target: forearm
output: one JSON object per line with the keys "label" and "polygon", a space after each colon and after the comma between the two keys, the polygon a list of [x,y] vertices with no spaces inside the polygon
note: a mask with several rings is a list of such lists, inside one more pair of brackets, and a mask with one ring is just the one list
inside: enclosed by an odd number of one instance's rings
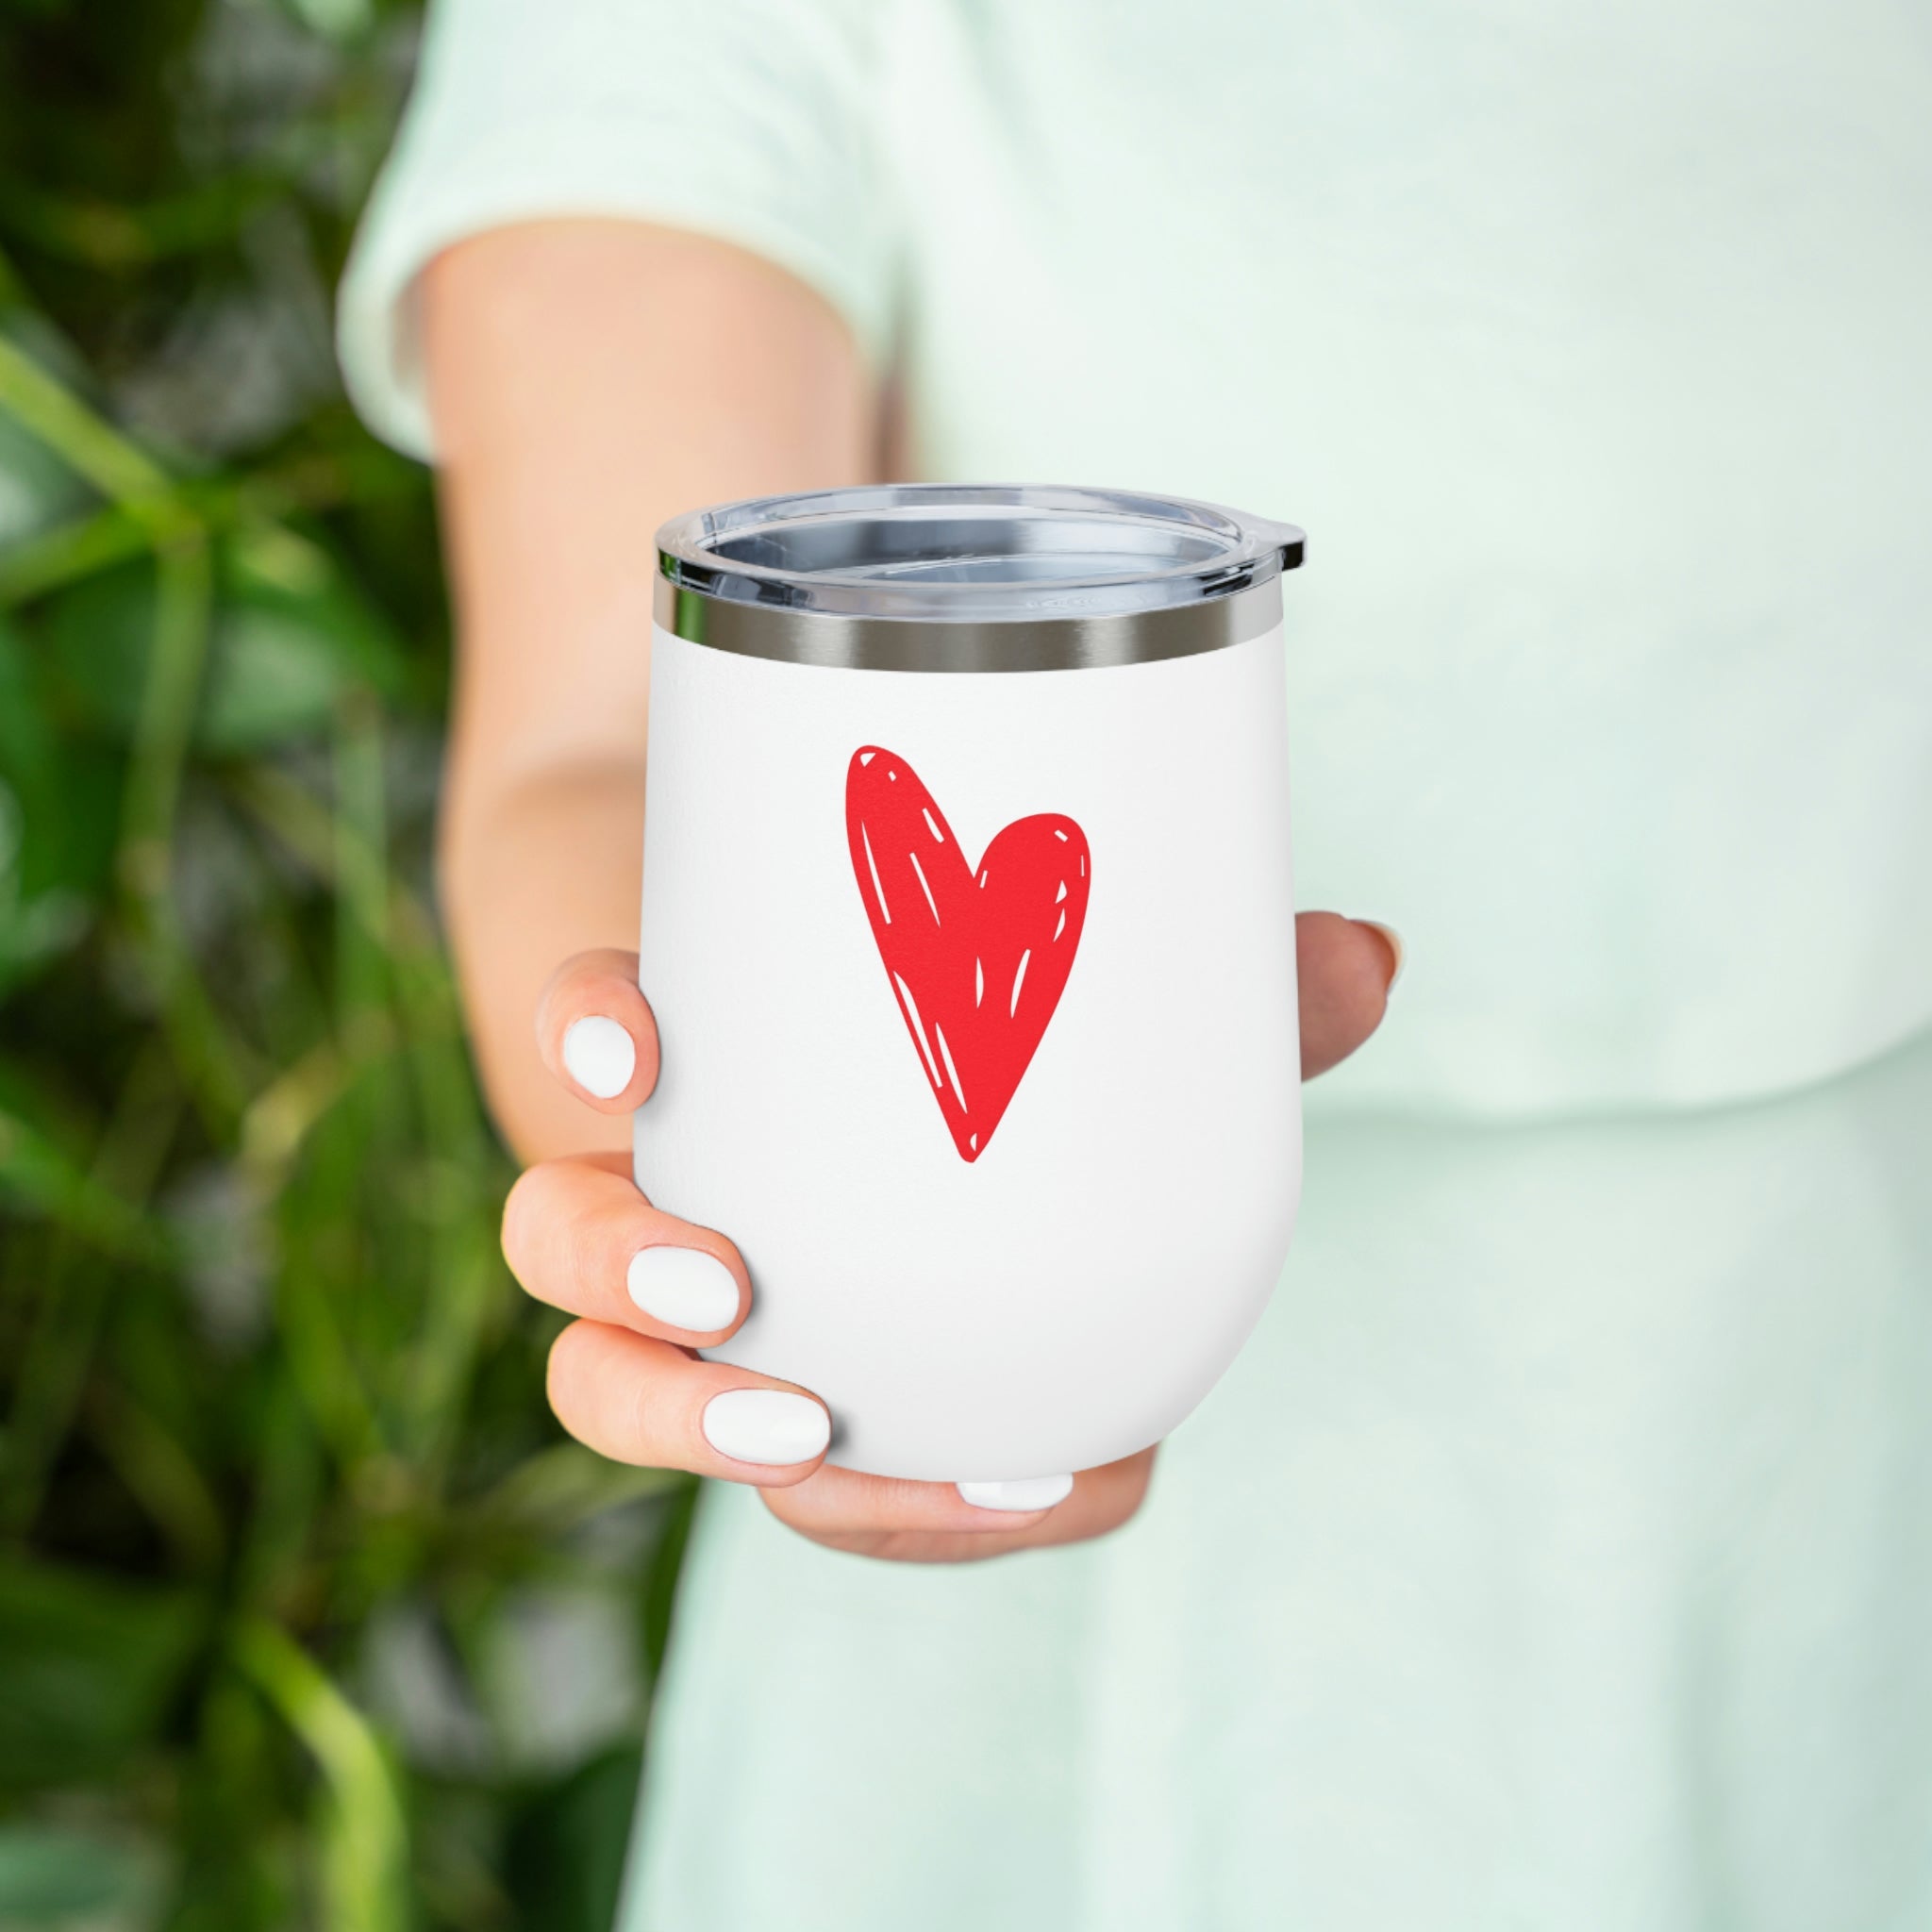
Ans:
{"label": "forearm", "polygon": [[545,1072],[536,1048],[531,1022],[543,986],[562,958],[598,947],[636,945],[644,788],[641,756],[628,761],[538,766],[502,784],[492,773],[455,768],[445,791],[441,839],[441,902],[457,963],[475,1060],[499,1130],[522,1162],[627,1144],[626,1124],[586,1108]]}
{"label": "forearm", "polygon": [[860,480],[874,470],[874,408],[849,335],[818,296],[773,267],[718,242],[624,222],[553,222],[488,234],[449,250],[425,275],[423,317],[445,538],[458,617],[458,682],[441,832],[441,888],[479,1069],[501,1130],[523,1158],[623,1144],[623,1126],[572,1100],[542,1072],[532,1030],[538,995],[552,970],[574,952],[637,942],[656,527],[674,514],[702,503]]}

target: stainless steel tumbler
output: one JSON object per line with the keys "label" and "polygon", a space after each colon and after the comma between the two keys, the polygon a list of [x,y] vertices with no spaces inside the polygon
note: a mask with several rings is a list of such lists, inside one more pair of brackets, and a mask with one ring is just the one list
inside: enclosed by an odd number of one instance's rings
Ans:
{"label": "stainless steel tumbler", "polygon": [[680,518],[659,532],[640,978],[661,1030],[662,1075],[634,1132],[638,1183],[659,1207],[730,1233],[752,1272],[752,1315],[717,1355],[812,1389],[833,1412],[833,1462],[888,1475],[964,1481],[1053,1476],[1124,1456],[1167,1434],[1224,1371],[1259,1313],[1283,1261],[1298,1199],[1300,1131],[1281,575],[1302,560],[1301,532],[1195,502],[1097,490],[937,485],[850,489],[728,506]]}

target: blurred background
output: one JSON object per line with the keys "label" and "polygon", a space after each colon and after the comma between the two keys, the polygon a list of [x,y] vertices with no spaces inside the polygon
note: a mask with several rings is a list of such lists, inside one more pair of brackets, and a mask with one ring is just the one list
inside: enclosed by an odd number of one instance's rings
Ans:
{"label": "blurred background", "polygon": [[448,629],[427,475],[370,441],[342,402],[330,347],[331,290],[408,81],[418,8],[367,0],[0,0],[0,1927],[605,1927],[615,1897],[647,1705],[694,1493],[685,1479],[604,1465],[558,1437],[541,1397],[553,1317],[515,1293],[495,1248],[508,1164],[478,1106],[436,922],[427,862],[446,682]]}

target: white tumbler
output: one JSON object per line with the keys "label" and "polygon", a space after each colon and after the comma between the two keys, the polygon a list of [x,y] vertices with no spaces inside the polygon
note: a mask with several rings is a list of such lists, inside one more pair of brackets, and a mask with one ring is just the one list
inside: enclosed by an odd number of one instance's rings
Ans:
{"label": "white tumbler", "polygon": [[1302,561],[1301,532],[1195,502],[1086,489],[935,485],[857,488],[744,503],[687,515],[659,531],[639,981],[659,1026],[662,1073],[634,1128],[637,1182],[659,1208],[730,1235],[754,1285],[750,1318],[714,1356],[806,1387],[831,1409],[833,1463],[889,1476],[962,1482],[1053,1477],[1124,1457],[1166,1436],[1224,1372],[1259,1315],[1285,1257],[1299,1195],[1301,1122],[1280,574]]}

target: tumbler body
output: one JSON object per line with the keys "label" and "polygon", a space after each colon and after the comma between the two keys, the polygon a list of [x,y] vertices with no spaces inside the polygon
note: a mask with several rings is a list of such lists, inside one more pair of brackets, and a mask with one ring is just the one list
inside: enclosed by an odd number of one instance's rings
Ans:
{"label": "tumbler body", "polygon": [[654,641],[640,979],[660,1028],[661,1075],[634,1129],[638,1183],[664,1209],[727,1232],[744,1254],[755,1293],[749,1320],[714,1356],[806,1386],[832,1410],[832,1462],[883,1475],[983,1481],[1074,1472],[1159,1441],[1207,1394],[1259,1316],[1287,1251],[1299,1191],[1300,1124],[1284,664],[1277,579],[1266,576],[1214,649],[1057,668],[927,670],[757,656],[675,633],[676,599],[663,596]]}

